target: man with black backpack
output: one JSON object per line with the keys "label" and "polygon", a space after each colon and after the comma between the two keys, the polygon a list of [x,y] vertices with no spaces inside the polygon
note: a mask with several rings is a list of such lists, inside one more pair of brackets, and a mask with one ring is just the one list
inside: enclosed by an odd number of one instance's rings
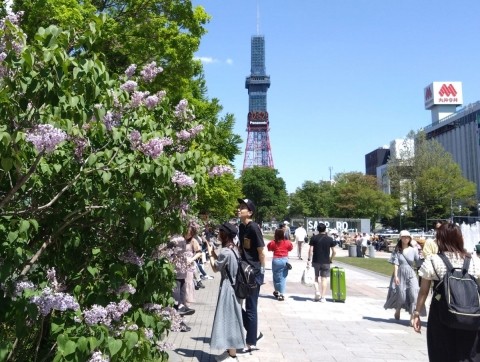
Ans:
{"label": "man with black backpack", "polygon": [[421,327],[420,315],[430,290],[430,286],[433,280],[433,293],[428,317],[427,340],[428,353],[430,361],[480,361],[480,296],[478,285],[480,278],[480,261],[477,257],[466,252],[460,227],[452,223],[440,225],[436,232],[436,237],[439,253],[427,257],[418,272],[422,279],[412,323],[415,331],[420,333]]}
{"label": "man with black backpack", "polygon": [[249,199],[238,199],[239,204],[238,211],[238,216],[241,221],[239,228],[239,249],[242,259],[252,266],[255,272],[256,280],[258,287],[245,298],[245,308],[242,312],[244,326],[246,330],[246,347],[244,352],[251,353],[256,344],[258,339],[262,337],[261,333],[257,337],[258,329],[258,317],[257,310],[260,287],[264,282],[265,262],[265,256],[264,251],[265,243],[259,225],[251,219],[256,209],[255,204]]}

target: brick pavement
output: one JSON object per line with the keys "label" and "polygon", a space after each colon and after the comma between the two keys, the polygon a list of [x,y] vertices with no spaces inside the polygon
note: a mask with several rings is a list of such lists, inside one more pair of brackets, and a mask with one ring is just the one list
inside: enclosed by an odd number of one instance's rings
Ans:
{"label": "brick pavement", "polygon": [[[304,248],[304,261],[296,259],[296,250],[291,252],[290,261],[293,267],[288,276],[286,299],[282,302],[277,301],[272,294],[271,253],[268,254],[265,284],[261,288],[259,303],[259,329],[265,335],[251,356],[239,355],[239,359],[255,362],[286,361],[304,362],[315,361],[373,361],[428,361],[425,328],[422,334],[415,333],[409,325],[409,315],[402,310],[400,322],[393,319],[394,310],[384,310],[383,306],[387,293],[389,278],[382,275],[339,263],[334,264],[345,268],[347,279],[347,298],[345,303],[334,303],[327,295],[327,303],[312,302],[313,288],[304,287],[300,282],[301,274],[306,263],[306,248]],[[209,345],[211,328],[218,292],[219,274],[214,274],[216,279],[204,281],[206,289],[200,289],[196,295],[197,301],[192,307],[196,309],[196,314],[186,317],[187,324],[192,327],[192,331],[171,333],[167,340],[175,345],[175,349],[169,352],[170,361],[197,361],[204,362],[213,361],[219,351],[211,351]],[[376,252],[376,258],[388,258],[390,253]],[[337,256],[347,256],[348,252],[337,248]]]}

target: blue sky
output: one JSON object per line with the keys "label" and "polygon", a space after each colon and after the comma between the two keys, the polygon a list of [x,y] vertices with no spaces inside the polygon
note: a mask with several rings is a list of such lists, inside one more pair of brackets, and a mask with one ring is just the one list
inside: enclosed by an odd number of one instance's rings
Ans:
{"label": "blue sky", "polygon": [[423,88],[434,81],[462,81],[464,105],[480,101],[480,20],[480,0],[407,0],[401,1],[379,0],[236,0],[194,0],[193,5],[202,5],[212,18],[196,55],[203,60],[209,98],[218,98],[224,108],[223,112],[235,115],[236,123],[234,131],[243,138],[242,153],[235,161],[237,173],[242,169],[247,132],[248,94],[244,86],[246,77],[250,72],[250,36],[257,34],[257,3],[260,9],[259,34],[266,36],[266,70],[271,79],[271,86],[267,94],[270,122],[270,137],[274,166],[286,183],[288,192],[293,192],[307,180],[328,180],[337,173],[355,171],[365,172],[365,155],[395,139],[405,137],[410,130],[419,130],[431,123],[430,111],[424,109]]}

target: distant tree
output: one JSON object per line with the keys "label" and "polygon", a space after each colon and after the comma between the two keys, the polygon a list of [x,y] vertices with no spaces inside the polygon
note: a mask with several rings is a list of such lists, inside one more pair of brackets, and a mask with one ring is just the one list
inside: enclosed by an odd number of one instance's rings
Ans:
{"label": "distant tree", "polygon": [[209,221],[215,223],[223,222],[231,218],[236,216],[236,212],[238,204],[237,199],[242,197],[242,192],[240,182],[239,180],[234,178],[233,174],[228,173],[220,177],[213,177],[207,180],[206,184],[198,188],[198,201],[196,206],[201,215],[207,216]]}
{"label": "distant tree", "polygon": [[357,172],[351,172],[349,173],[343,173],[335,175],[335,184],[332,190],[334,197],[334,206],[336,210],[332,216],[347,218],[369,218],[373,226],[376,221],[384,217],[390,218],[397,214],[398,209],[395,200],[389,195],[382,192],[379,188],[375,177]]}
{"label": "distant tree", "polygon": [[404,159],[391,159],[388,163],[388,173],[391,181],[393,194],[400,202],[407,218],[417,225],[423,225],[427,216],[431,218],[448,218],[452,211],[452,204],[463,206],[468,214],[468,207],[475,205],[475,184],[463,177],[460,167],[438,141],[431,139],[427,139],[424,132],[415,133],[410,131],[405,140],[413,140],[414,142],[405,142],[410,146],[405,149]]}
{"label": "distant tree", "polygon": [[257,222],[261,222],[275,218],[284,218],[288,213],[287,207],[288,205],[288,197],[284,180],[278,176],[278,171],[272,168],[256,166],[243,171],[240,179],[244,196],[250,199],[256,204],[257,210],[254,216]]}
{"label": "distant tree", "polygon": [[289,216],[318,217],[322,216],[327,217],[332,215],[333,207],[333,201],[332,186],[330,182],[324,181],[317,182],[311,181],[305,181],[301,188],[297,188],[296,192],[290,196],[290,205]]}

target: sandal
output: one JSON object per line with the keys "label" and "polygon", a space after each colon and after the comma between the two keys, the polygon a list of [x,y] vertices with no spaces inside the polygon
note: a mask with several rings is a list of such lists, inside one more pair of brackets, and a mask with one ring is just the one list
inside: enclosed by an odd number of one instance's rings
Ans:
{"label": "sandal", "polygon": [[284,301],[284,296],[281,294],[280,294],[277,299],[279,300],[277,301]]}

